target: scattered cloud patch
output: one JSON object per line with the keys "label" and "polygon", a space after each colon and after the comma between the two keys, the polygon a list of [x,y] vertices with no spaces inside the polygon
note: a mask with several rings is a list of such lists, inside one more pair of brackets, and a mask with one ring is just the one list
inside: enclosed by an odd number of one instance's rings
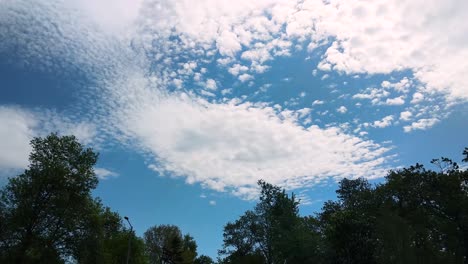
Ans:
{"label": "scattered cloud patch", "polygon": [[404,121],[408,121],[412,119],[411,118],[413,114],[409,111],[404,111],[400,113],[400,120]]}
{"label": "scattered cloud patch", "polygon": [[374,122],[372,126],[378,128],[384,128],[389,126],[392,125],[392,120],[393,122],[394,118],[392,115],[390,115],[385,117],[381,120],[378,120]]}
{"label": "scattered cloud patch", "polygon": [[385,103],[388,105],[403,105],[405,103],[404,98],[403,96],[399,96],[401,97],[392,98],[388,98]]}
{"label": "scattered cloud patch", "polygon": [[29,154],[32,149],[29,144],[31,139],[38,136],[43,137],[50,133],[55,132],[64,135],[75,135],[81,143],[98,147],[100,140],[96,134],[96,129],[94,125],[81,121],[77,121],[61,115],[56,112],[39,109],[30,110],[14,106],[0,106],[0,149],[3,149],[0,153],[0,169],[23,169],[27,167]]}
{"label": "scattered cloud patch", "polygon": [[100,167],[96,168],[95,167],[94,172],[95,172],[97,177],[101,180],[106,180],[110,178],[118,177],[120,175],[117,173],[104,168],[98,168]]}
{"label": "scattered cloud patch", "polygon": [[316,101],[313,101],[312,105],[320,105],[324,104],[324,101],[318,100],[314,100]]}
{"label": "scattered cloud patch", "polygon": [[217,89],[217,85],[215,80],[211,79],[208,79],[206,82],[206,88],[210,90],[215,90]]}
{"label": "scattered cloud patch", "polygon": [[229,73],[235,76],[239,75],[239,74],[244,72],[248,70],[249,68],[246,66],[238,64],[233,65],[230,69],[229,67],[228,71]]}
{"label": "scattered cloud patch", "polygon": [[415,104],[419,103],[424,100],[424,95],[422,93],[418,92],[416,92],[415,94],[414,92],[411,102],[411,104]]}
{"label": "scattered cloud patch", "polygon": [[406,132],[410,132],[414,130],[425,130],[431,127],[440,121],[436,118],[428,118],[426,119],[419,119],[419,120],[414,122],[410,125],[406,126],[404,126],[404,131]]}
{"label": "scattered cloud patch", "polygon": [[255,78],[251,75],[246,73],[243,74],[241,74],[238,78],[242,83],[243,81],[243,83],[253,79]]}
{"label": "scattered cloud patch", "polygon": [[338,112],[343,114],[347,112],[348,110],[345,106],[341,106],[337,109],[337,113]]}

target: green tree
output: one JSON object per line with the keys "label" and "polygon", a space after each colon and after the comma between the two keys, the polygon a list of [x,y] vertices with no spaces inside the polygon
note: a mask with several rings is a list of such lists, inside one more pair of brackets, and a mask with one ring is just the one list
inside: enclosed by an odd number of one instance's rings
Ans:
{"label": "green tree", "polygon": [[88,263],[125,263],[127,258],[128,241],[131,240],[130,263],[146,263],[148,262],[145,250],[144,241],[129,230],[123,226],[121,215],[113,212],[107,207],[103,207],[99,201],[95,202],[95,212],[88,220],[86,234],[86,238],[81,241],[78,252],[75,256],[76,261],[81,264]]}
{"label": "green tree", "polygon": [[225,262],[232,263],[250,262],[251,263],[306,263],[314,260],[317,254],[318,247],[316,243],[318,242],[318,234],[315,227],[315,222],[308,218],[300,218],[298,210],[299,201],[295,198],[294,194],[290,196],[284,190],[277,186],[272,185],[263,181],[258,182],[261,189],[259,201],[253,211],[248,211],[233,223],[228,223],[224,229],[224,244],[220,254],[226,256]]}
{"label": "green tree", "polygon": [[[417,263],[439,263],[443,262],[456,263],[462,263],[468,261],[468,171],[460,171],[457,164],[446,158],[442,158],[431,161],[439,168],[438,172],[426,169],[420,164],[399,170],[390,172],[387,178],[387,183],[380,187],[385,195],[387,208],[407,224],[405,229],[408,234],[405,250],[415,257]],[[383,248],[389,248],[388,244]]]}
{"label": "green tree", "polygon": [[324,259],[328,262],[333,263],[376,263],[374,254],[377,241],[375,234],[375,227],[377,210],[378,206],[373,195],[373,190],[368,182],[364,179],[349,180],[344,178],[340,183],[337,191],[338,197],[338,201],[329,201],[325,203],[319,216],[321,231],[324,237],[325,251]]}
{"label": "green tree", "polygon": [[201,255],[195,259],[194,264],[215,264],[215,263],[211,257],[205,255]]}
{"label": "green tree", "polygon": [[103,206],[99,199],[93,199],[90,191],[96,187],[98,180],[93,169],[98,155],[89,148],[85,148],[72,136],[65,136],[61,137],[56,134],[52,134],[44,138],[36,138],[31,141],[32,149],[30,156],[30,164],[27,170],[19,176],[10,179],[7,185],[2,189],[0,199],[0,263],[64,263],[72,260],[78,263],[123,263],[126,259],[127,241],[132,238],[132,250],[131,263],[146,263],[146,259],[143,241],[130,233],[123,227],[121,218],[118,214]]}
{"label": "green tree", "polygon": [[1,194],[2,221],[1,236],[1,257],[5,263],[61,263],[64,259],[74,255],[81,240],[85,239],[86,217],[92,214],[93,202],[90,191],[96,187],[98,180],[93,169],[98,155],[90,149],[86,149],[72,136],[59,137],[56,133],[43,138],[36,138],[31,141],[32,151],[29,157],[30,165],[21,175],[11,178]]}
{"label": "green tree", "polygon": [[144,238],[147,254],[149,258],[149,262],[153,264],[164,264],[193,263],[197,255],[197,245],[193,238],[187,234],[182,237],[182,233],[178,227],[173,225],[160,225],[149,228],[144,234]]}
{"label": "green tree", "polygon": [[259,222],[258,217],[254,212],[249,210],[237,220],[235,222],[226,224],[223,234],[224,240],[223,249],[219,251],[219,255],[227,256],[222,263],[264,263],[264,257],[258,245],[260,242],[263,236]]}

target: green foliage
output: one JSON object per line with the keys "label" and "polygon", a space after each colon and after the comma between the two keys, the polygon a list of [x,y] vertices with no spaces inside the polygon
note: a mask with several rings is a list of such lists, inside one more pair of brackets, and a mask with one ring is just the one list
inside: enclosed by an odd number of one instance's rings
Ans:
{"label": "green foliage", "polygon": [[56,133],[43,138],[36,138],[31,141],[32,151],[29,158],[30,164],[27,170],[19,176],[9,179],[8,183],[1,192],[0,203],[0,263],[63,263],[73,260],[79,263],[125,263],[128,238],[132,239],[133,248],[131,257],[132,263],[146,263],[143,241],[123,228],[121,218],[118,214],[103,206],[98,199],[93,199],[90,192],[97,186],[98,180],[93,169],[98,157],[90,148],[86,149],[72,136],[59,137]]}
{"label": "green foliage", "polygon": [[196,264],[215,264],[215,263],[212,259],[211,257],[205,255],[201,255],[195,259],[193,263]]}
{"label": "green foliage", "polygon": [[149,228],[144,234],[144,239],[146,247],[146,251],[149,258],[149,263],[160,264],[185,264],[192,263],[195,261],[197,254],[197,245],[191,236],[187,234],[183,236],[179,228],[173,225],[160,225]]}
{"label": "green foliage", "polygon": [[8,184],[2,191],[1,200],[3,215],[1,252],[4,259],[25,263],[60,262],[68,256],[75,254],[77,242],[87,238],[84,231],[87,224],[87,217],[93,214],[93,201],[90,191],[96,187],[98,181],[93,169],[98,157],[91,149],[84,149],[73,136],[59,137],[54,133],[45,138],[34,138],[31,143],[33,150],[29,157],[30,163],[29,168],[22,174],[9,180]]}
{"label": "green foliage", "polygon": [[299,202],[296,200],[294,195],[288,196],[285,191],[278,187],[267,183],[263,181],[258,182],[261,190],[259,202],[255,207],[253,211],[248,211],[233,223],[228,223],[224,229],[224,244],[220,254],[226,256],[224,263],[300,263],[314,259],[318,239],[311,220],[299,218],[298,209]]}
{"label": "green foliage", "polygon": [[[373,187],[364,179],[342,180],[337,191],[337,201],[326,201],[321,212],[314,216],[302,217],[298,215],[297,204],[294,195],[289,196],[280,188],[260,181],[261,193],[259,201],[253,211],[248,211],[237,220],[226,225],[224,229],[224,246],[220,253],[224,257],[219,263],[375,263],[468,263],[468,170],[460,170],[459,165],[446,157],[430,161],[436,166],[437,171],[427,170],[420,164],[389,172],[385,183]],[[464,154],[468,162],[468,148],[465,148]]]}
{"label": "green foliage", "polygon": [[[257,182],[261,190],[259,200],[255,207],[224,227],[223,249],[219,251],[220,255],[219,264],[251,264],[362,263],[468,263],[468,170],[461,170],[458,164],[447,158],[431,160],[436,170],[429,170],[420,164],[389,172],[384,183],[373,187],[366,179],[342,180],[337,191],[337,200],[325,202],[321,212],[313,216],[300,217],[298,208],[299,202],[293,194],[289,195],[281,188],[262,181]],[[203,255],[197,257],[197,244],[189,234],[183,235],[178,226],[168,225],[153,226],[146,231],[142,240],[132,230],[125,228],[121,217],[90,194],[98,182],[93,168],[99,156],[90,149],[86,149],[72,136],[59,137],[56,133],[43,138],[35,138],[31,142],[30,166],[19,176],[9,179],[8,184],[0,191],[0,263],[126,263],[128,246],[131,245],[129,263],[182,264],[214,264],[213,259]],[[465,148],[463,161],[468,162],[468,148]]]}
{"label": "green foliage", "polygon": [[103,207],[98,200],[96,202],[96,211],[87,226],[87,239],[82,241],[80,245],[80,251],[74,256],[78,263],[126,263],[128,246],[129,239],[131,247],[129,261],[131,263],[148,263],[147,257],[145,251],[144,241],[135,235],[134,232],[124,228],[121,217],[117,213],[113,212],[107,207]]}

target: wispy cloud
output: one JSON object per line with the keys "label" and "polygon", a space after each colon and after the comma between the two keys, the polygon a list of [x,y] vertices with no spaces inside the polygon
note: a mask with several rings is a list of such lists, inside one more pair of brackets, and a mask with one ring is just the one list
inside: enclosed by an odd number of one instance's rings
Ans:
{"label": "wispy cloud", "polygon": [[0,106],[0,150],[0,169],[23,169],[27,167],[29,154],[31,150],[29,143],[32,138],[38,136],[44,136],[52,132],[57,132],[63,135],[75,135],[83,144],[93,144],[97,148],[100,141],[96,134],[96,129],[93,124],[82,121],[74,120],[49,110],[37,109],[33,111],[14,106]]}
{"label": "wispy cloud", "polygon": [[110,170],[104,168],[100,168],[98,167],[94,169],[95,172],[97,177],[101,180],[106,180],[110,178],[118,177],[119,175],[119,174]]}

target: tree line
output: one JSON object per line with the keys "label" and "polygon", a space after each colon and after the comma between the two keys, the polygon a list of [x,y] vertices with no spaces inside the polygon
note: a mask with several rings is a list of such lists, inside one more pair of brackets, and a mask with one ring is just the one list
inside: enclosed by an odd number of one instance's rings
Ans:
{"label": "tree line", "polygon": [[[434,159],[435,170],[427,169],[421,164],[390,171],[383,183],[372,185],[363,178],[341,180],[337,190],[337,199],[325,202],[320,212],[305,217],[299,214],[299,201],[295,195],[264,181],[259,181],[260,196],[254,208],[247,211],[236,220],[225,225],[223,235],[223,244],[216,261],[207,256],[198,255],[196,242],[192,236],[182,233],[178,227],[173,225],[158,225],[150,228],[140,238],[124,222],[123,218],[90,194],[99,182],[93,169],[99,155],[80,144],[74,136],[60,136],[53,134],[43,138],[34,138],[31,142],[30,165],[23,173],[10,179],[0,192],[0,263],[134,263],[169,264],[209,264],[264,263],[268,264],[323,263],[468,263],[468,170],[459,168],[458,164],[447,158]],[[468,162],[468,148],[464,148],[464,162]]]}

